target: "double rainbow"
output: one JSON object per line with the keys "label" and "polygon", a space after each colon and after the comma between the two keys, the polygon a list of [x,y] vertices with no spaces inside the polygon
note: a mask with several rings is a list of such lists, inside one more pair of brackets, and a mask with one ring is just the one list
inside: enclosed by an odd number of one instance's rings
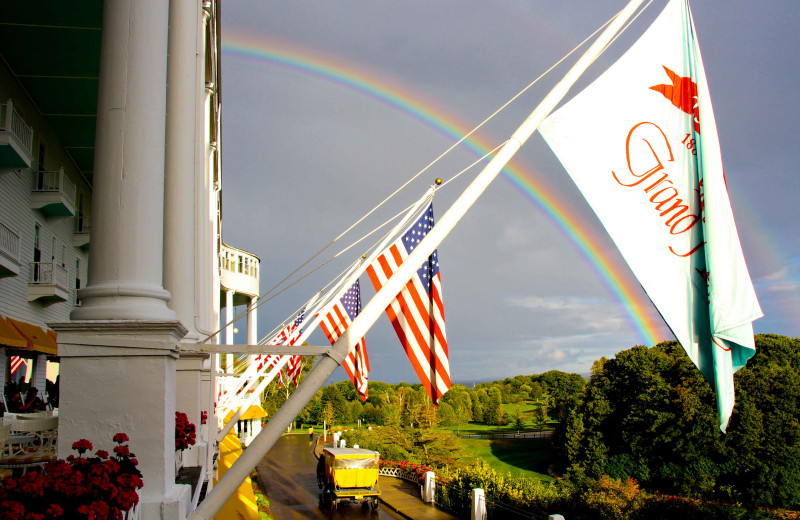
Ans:
{"label": "double rainbow", "polygon": [[[363,70],[352,64],[282,42],[271,41],[261,36],[238,34],[224,34],[222,53],[254,60],[305,74],[319,80],[340,85],[377,101],[401,112],[455,141],[460,139],[470,131],[441,109],[397,85],[390,84],[372,72]],[[622,274],[627,267],[619,267],[587,230],[586,226],[570,213],[568,207],[545,187],[530,173],[517,166],[506,166],[503,176],[544,212],[580,251],[626,311],[630,324],[644,345],[654,345],[662,335],[663,325],[651,317],[653,306],[641,293],[640,289]],[[492,147],[474,136],[462,143],[479,156],[484,156]]]}

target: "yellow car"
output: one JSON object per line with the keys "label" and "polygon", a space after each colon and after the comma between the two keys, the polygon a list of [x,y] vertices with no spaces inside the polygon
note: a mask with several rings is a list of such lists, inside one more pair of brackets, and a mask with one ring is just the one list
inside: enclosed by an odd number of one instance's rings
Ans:
{"label": "yellow car", "polygon": [[317,473],[319,487],[323,490],[322,495],[322,503],[323,507],[333,510],[337,509],[337,504],[344,501],[361,502],[365,509],[371,505],[374,509],[378,509],[380,491],[378,485],[379,461],[379,453],[374,451],[356,448],[324,448],[318,464]]}

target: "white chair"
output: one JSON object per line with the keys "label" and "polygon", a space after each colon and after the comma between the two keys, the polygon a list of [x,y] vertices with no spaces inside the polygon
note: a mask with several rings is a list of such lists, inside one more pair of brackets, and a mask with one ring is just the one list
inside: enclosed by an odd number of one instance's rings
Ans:
{"label": "white chair", "polygon": [[[58,421],[58,417],[44,417],[42,418],[20,419],[7,426],[11,433],[8,443],[9,447],[7,454],[0,462],[0,467],[13,468],[23,468],[23,472],[29,467],[35,465],[42,466],[56,458],[56,448]],[[19,436],[33,437],[32,442],[22,442],[14,444],[14,435]]]}

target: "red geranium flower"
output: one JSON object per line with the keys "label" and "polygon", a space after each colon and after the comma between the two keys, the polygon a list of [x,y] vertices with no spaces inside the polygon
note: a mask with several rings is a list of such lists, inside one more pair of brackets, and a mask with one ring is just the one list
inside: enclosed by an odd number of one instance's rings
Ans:
{"label": "red geranium flower", "polygon": [[129,441],[129,437],[124,433],[121,432],[114,435],[113,440],[115,442],[121,444],[121,443]]}
{"label": "red geranium flower", "polygon": [[81,439],[73,443],[72,448],[76,450],[82,456],[84,452],[93,450],[93,446],[91,442],[85,439]]}

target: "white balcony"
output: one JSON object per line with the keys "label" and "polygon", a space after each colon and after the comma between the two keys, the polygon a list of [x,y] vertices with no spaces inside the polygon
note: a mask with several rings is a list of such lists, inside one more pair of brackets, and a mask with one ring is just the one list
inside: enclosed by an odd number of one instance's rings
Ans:
{"label": "white balcony", "polygon": [[69,179],[63,169],[56,171],[40,171],[34,172],[34,184],[32,190],[32,208],[40,211],[48,217],[66,217],[75,215],[75,208],[76,186]]}
{"label": "white balcony", "polygon": [[0,222],[0,278],[18,275],[20,270],[20,235],[4,224]]}
{"label": "white balcony", "polygon": [[30,262],[31,278],[28,285],[28,301],[39,301],[45,306],[60,302],[72,300],[67,269],[62,265],[52,262]]}
{"label": "white balcony", "polygon": [[72,238],[72,244],[74,247],[78,247],[84,250],[88,250],[90,242],[90,217],[85,215],[79,215],[75,217],[75,227]]}
{"label": "white balcony", "polygon": [[13,107],[12,101],[10,99],[5,103],[0,105],[0,168],[17,169],[30,168],[32,163],[32,152],[33,130]]}
{"label": "white balcony", "polygon": [[[233,291],[238,295],[243,295],[243,299],[239,301],[234,296],[234,305],[249,304],[249,297],[259,296],[259,283],[260,259],[253,254],[223,244],[220,253],[221,286],[223,291]],[[223,298],[222,305],[226,306]]]}

